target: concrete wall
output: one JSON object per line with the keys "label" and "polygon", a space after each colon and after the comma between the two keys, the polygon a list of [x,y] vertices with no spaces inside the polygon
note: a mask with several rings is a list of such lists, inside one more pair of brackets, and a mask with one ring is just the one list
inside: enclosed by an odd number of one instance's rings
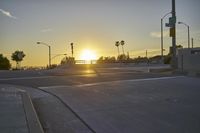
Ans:
{"label": "concrete wall", "polygon": [[178,52],[178,68],[183,71],[200,71],[200,48],[185,48],[183,49],[179,49]]}

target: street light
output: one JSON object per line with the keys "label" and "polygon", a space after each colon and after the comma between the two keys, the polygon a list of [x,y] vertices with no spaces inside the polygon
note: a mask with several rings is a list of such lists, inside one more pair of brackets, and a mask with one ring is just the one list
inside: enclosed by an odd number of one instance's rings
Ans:
{"label": "street light", "polygon": [[51,46],[45,43],[41,42],[37,42],[37,44],[41,44],[47,46],[49,49],[49,68],[51,68]]}
{"label": "street light", "polygon": [[190,29],[189,25],[186,24],[182,22],[178,22],[178,24],[182,24],[186,26],[188,31],[188,48],[190,48]]}
{"label": "street light", "polygon": [[172,13],[170,12],[168,12],[168,13],[164,15],[161,19],[161,57],[163,62],[163,50],[164,52],[163,47],[163,19],[168,15]]}

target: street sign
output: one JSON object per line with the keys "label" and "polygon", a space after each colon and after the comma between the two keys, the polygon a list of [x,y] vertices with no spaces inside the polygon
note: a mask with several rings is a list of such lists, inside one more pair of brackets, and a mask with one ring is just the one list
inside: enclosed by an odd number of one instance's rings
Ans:
{"label": "street sign", "polygon": [[169,20],[170,25],[171,24],[175,24],[176,22],[176,17],[170,17]]}
{"label": "street sign", "polygon": [[165,26],[167,27],[171,27],[172,29],[175,25],[176,21],[176,17],[170,17],[169,19],[169,23],[166,23]]}

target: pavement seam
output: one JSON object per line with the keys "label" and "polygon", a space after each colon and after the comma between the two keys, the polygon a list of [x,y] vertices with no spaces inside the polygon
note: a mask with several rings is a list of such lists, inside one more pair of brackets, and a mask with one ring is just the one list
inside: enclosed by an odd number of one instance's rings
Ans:
{"label": "pavement seam", "polygon": [[66,103],[58,96],[52,93],[42,89],[38,88],[37,89],[49,94],[55,97],[66,107],[81,121],[92,133],[97,133],[93,130],[95,129],[91,129],[93,128],[89,126],[76,112]]}

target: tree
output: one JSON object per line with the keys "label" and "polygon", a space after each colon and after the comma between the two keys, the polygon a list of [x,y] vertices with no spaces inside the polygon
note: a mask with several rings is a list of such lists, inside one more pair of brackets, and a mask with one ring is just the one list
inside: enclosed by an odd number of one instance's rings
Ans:
{"label": "tree", "polygon": [[107,56],[109,57],[105,57],[101,56],[97,61],[97,64],[112,63],[116,63],[116,60],[114,56],[112,57]]}
{"label": "tree", "polygon": [[17,50],[16,52],[15,50],[14,54],[13,52],[11,57],[13,61],[16,61],[16,69],[19,69],[20,67],[20,63],[23,59],[25,56],[24,52],[22,51]]}
{"label": "tree", "polygon": [[119,52],[119,45],[120,45],[119,41],[116,41],[115,46],[117,47],[118,51],[118,57],[120,53]]}
{"label": "tree", "polygon": [[124,50],[123,46],[125,45],[125,41],[123,39],[120,43],[122,47],[123,54],[124,56]]}
{"label": "tree", "polygon": [[5,57],[1,54],[0,55],[0,70],[9,70],[11,67],[10,61]]}
{"label": "tree", "polygon": [[127,56],[124,54],[122,54],[118,56],[117,59],[119,62],[125,62],[127,60]]}
{"label": "tree", "polygon": [[61,65],[66,64],[75,64],[75,58],[73,57],[64,57],[61,62]]}

